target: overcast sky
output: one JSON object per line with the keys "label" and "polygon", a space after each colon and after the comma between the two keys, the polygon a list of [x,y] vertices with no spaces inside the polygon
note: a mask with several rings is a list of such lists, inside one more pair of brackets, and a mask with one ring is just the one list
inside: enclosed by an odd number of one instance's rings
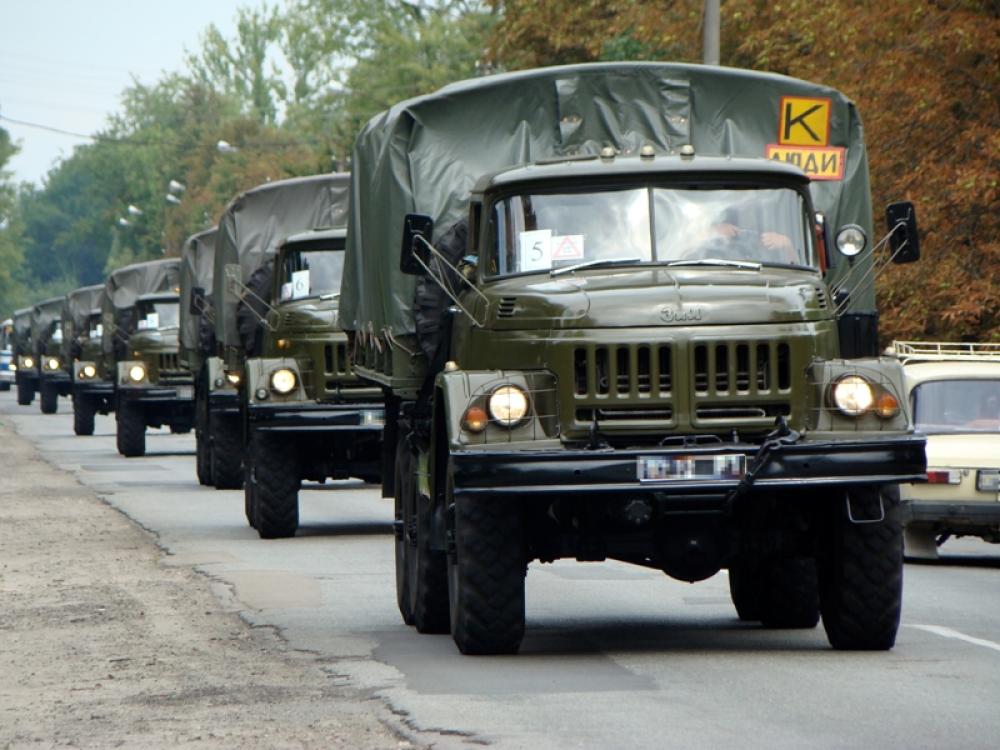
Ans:
{"label": "overcast sky", "polygon": [[109,114],[119,109],[119,96],[134,76],[144,83],[155,83],[163,72],[182,70],[186,50],[197,50],[201,33],[213,22],[228,39],[233,36],[237,8],[257,4],[257,0],[68,0],[0,0],[0,123],[22,148],[8,166],[18,180],[39,183],[56,161],[71,154],[73,146],[86,140],[9,122],[8,118],[78,133],[92,133],[103,127]]}

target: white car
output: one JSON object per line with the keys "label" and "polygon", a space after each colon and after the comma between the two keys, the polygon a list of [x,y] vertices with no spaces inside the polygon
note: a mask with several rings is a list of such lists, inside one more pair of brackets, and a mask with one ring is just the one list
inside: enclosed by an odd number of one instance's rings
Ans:
{"label": "white car", "polygon": [[0,322],[0,391],[9,391],[12,385],[15,381],[15,367],[12,367],[13,359],[10,343],[13,326],[11,318]]}
{"label": "white car", "polygon": [[992,543],[1000,543],[1000,344],[895,342],[890,351],[900,358],[904,368],[908,398],[916,428],[927,435],[927,482],[902,485],[900,489],[906,523],[906,555],[915,558],[935,558],[938,547],[950,537],[975,536]]}

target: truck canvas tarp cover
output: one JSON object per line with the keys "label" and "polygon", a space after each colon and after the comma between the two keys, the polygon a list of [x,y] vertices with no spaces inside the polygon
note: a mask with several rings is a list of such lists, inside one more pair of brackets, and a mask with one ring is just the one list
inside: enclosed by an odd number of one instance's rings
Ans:
{"label": "truck canvas tarp cover", "polygon": [[198,346],[198,334],[201,315],[191,313],[190,308],[193,288],[203,289],[206,307],[210,307],[217,226],[195,234],[188,238],[182,250],[180,277],[180,312],[179,344],[181,351],[195,351]]}
{"label": "truck canvas tarp cover", "polygon": [[135,323],[131,310],[142,295],[160,292],[176,292],[179,288],[180,258],[168,259],[136,263],[113,271],[109,276],[105,285],[105,292],[102,298],[102,322],[103,326],[102,349],[106,355],[113,354],[116,328],[121,327],[123,331],[119,340],[123,346]]}
{"label": "truck canvas tarp cover", "polygon": [[62,316],[64,337],[63,348],[67,360],[72,359],[73,344],[76,337],[87,331],[88,319],[93,312],[101,310],[101,298],[105,289],[105,284],[98,284],[79,288],[68,293],[64,300],[61,316]]}
{"label": "truck canvas tarp cover", "polygon": [[216,335],[220,345],[239,346],[234,296],[225,294],[225,266],[239,264],[241,284],[247,285],[253,273],[275,254],[281,242],[289,236],[309,229],[342,227],[346,225],[350,182],[350,174],[332,173],[266,183],[241,194],[232,200],[221,217],[216,238],[213,283],[213,295],[216,318]]}
{"label": "truck canvas tarp cover", "polygon": [[[816,210],[824,212],[833,227],[856,223],[873,236],[867,159],[860,118],[852,102],[835,89],[779,75],[708,66],[652,63],[598,63],[515,72],[453,83],[434,93],[405,101],[372,118],[358,135],[353,152],[353,181],[347,252],[340,304],[341,328],[404,336],[414,332],[412,311],[415,277],[402,274],[399,267],[403,216],[412,212],[433,217],[435,240],[465,215],[469,193],[479,178],[506,168],[537,160],[598,154],[603,146],[614,146],[623,156],[634,155],[647,143],[659,154],[675,153],[689,143],[698,155],[770,158],[798,164],[812,178],[811,191]],[[872,291],[852,299],[852,310],[875,309]],[[832,271],[834,281],[847,270],[844,262]]]}
{"label": "truck canvas tarp cover", "polygon": [[47,343],[52,333],[52,323],[60,320],[65,297],[60,296],[47,299],[35,305],[32,310],[31,325],[31,338],[37,355]]}
{"label": "truck canvas tarp cover", "polygon": [[13,314],[13,348],[15,354],[23,355],[30,352],[31,348],[31,324],[32,308],[23,308],[25,309],[15,310]]}

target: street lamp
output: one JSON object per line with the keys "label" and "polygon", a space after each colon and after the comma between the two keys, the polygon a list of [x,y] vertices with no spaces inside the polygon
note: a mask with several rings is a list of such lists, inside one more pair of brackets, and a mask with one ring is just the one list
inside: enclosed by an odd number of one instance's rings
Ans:
{"label": "street lamp", "polygon": [[168,183],[168,190],[171,194],[182,193],[186,191],[186,186],[178,181],[177,180],[171,179]]}
{"label": "street lamp", "polygon": [[228,142],[224,140],[219,140],[217,143],[217,148],[218,152],[223,153],[233,153],[238,152],[239,149]]}
{"label": "street lamp", "polygon": [[168,193],[165,197],[167,202],[173,205],[179,205],[182,200],[172,193]]}
{"label": "street lamp", "polygon": [[119,217],[117,220],[117,224],[122,227],[128,227],[133,224],[127,219],[123,217]]}

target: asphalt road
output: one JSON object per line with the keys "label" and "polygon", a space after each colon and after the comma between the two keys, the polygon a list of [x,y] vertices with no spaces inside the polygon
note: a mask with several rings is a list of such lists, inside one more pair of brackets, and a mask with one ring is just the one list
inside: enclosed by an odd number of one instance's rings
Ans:
{"label": "asphalt road", "polygon": [[252,624],[275,627],[295,650],[321,661],[348,682],[379,695],[420,738],[439,748],[716,748],[720,747],[815,748],[996,748],[1000,738],[1000,547],[969,540],[948,542],[938,563],[906,565],[903,621],[895,650],[885,653],[832,652],[822,631],[767,631],[738,622],[730,601],[725,573],[691,586],[654,572],[613,562],[532,564],[527,579],[527,634],[518,657],[462,658],[448,636],[422,636],[402,624],[395,602],[390,500],[381,499],[376,488],[355,482],[312,485],[301,494],[301,530],[295,539],[263,541],[244,522],[242,492],[206,489],[194,478],[194,438],[150,430],[147,457],[125,460],[115,450],[113,417],[98,417],[95,437],[73,437],[69,401],[61,398],[58,415],[41,416],[37,406],[17,407],[11,393],[0,393],[0,409],[49,461],[74,473],[81,483],[158,537],[167,564],[193,567],[210,578],[221,601]]}

